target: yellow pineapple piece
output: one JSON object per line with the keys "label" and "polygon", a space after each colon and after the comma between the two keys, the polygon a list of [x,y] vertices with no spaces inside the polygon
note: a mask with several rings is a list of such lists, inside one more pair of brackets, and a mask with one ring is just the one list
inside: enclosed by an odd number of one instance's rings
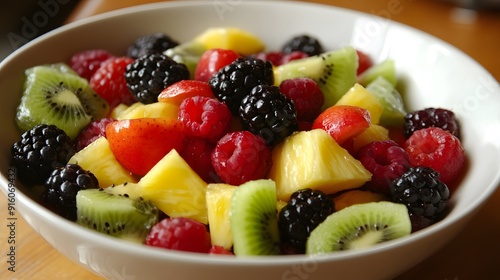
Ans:
{"label": "yellow pineapple piece", "polygon": [[389,131],[388,129],[384,127],[379,125],[371,124],[368,128],[359,135],[353,138],[353,151],[357,151],[362,147],[374,141],[379,141],[388,140],[390,139],[389,135]]}
{"label": "yellow pineapple piece", "polygon": [[109,117],[114,119],[118,119],[118,118],[123,112],[129,108],[129,105],[123,104],[125,103],[121,103],[119,104],[111,110]]}
{"label": "yellow pineapple piece", "polygon": [[225,184],[217,184],[208,184],[206,194],[208,221],[210,228],[210,233],[212,244],[213,245],[221,246],[229,250],[233,245],[233,240],[230,228],[230,219],[231,201],[233,193],[237,186]]}
{"label": "yellow pineapple piece", "polygon": [[69,160],[69,163],[76,163],[85,169],[93,173],[99,181],[99,187],[104,188],[114,185],[118,185],[127,182],[135,182],[136,180],[129,171],[126,170],[116,159],[110,148],[108,140],[104,137],[100,137],[83,149],[74,154]]}
{"label": "yellow pineapple piece", "polygon": [[232,27],[216,27],[212,28],[209,28],[195,38],[194,42],[202,45],[206,49],[220,48],[233,50],[243,56],[260,52],[264,50],[265,45],[261,39],[255,35],[243,29]]}
{"label": "yellow pineapple piece", "polygon": [[309,131],[302,131],[292,135],[287,138],[275,147],[272,152],[273,158],[273,164],[268,177],[276,182],[278,198],[283,201],[288,201],[291,194],[299,189],[308,188],[320,190],[328,194],[333,194],[340,191],[359,187],[371,179],[371,174],[360,162],[350,155],[348,151],[341,147],[328,133],[321,129],[317,129]]}
{"label": "yellow pineapple piece", "polygon": [[140,102],[136,102],[129,107],[115,118],[119,120],[124,119],[151,118],[177,118],[178,112],[178,106],[170,103],[161,102],[157,102],[149,104],[144,104]]}
{"label": "yellow pineapple piece", "polygon": [[369,191],[365,191],[356,189],[354,190],[349,190],[333,198],[335,206],[335,211],[339,211],[342,209],[352,205],[372,202],[387,201],[390,199],[386,195]]}
{"label": "yellow pineapple piece", "polygon": [[372,124],[379,124],[380,118],[384,109],[378,98],[369,91],[365,89],[362,85],[357,83],[352,87],[337,101],[336,105],[348,105],[361,107],[368,110],[370,112],[371,120]]}
{"label": "yellow pineapple piece", "polygon": [[278,199],[277,202],[277,214],[278,212],[278,215],[282,208],[283,209],[287,204],[287,202],[283,201],[282,201]]}

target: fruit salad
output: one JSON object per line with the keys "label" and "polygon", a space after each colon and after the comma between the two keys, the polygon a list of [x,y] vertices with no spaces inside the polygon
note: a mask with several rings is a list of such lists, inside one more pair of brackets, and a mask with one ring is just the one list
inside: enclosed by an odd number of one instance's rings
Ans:
{"label": "fruit salad", "polygon": [[61,216],[91,230],[147,246],[208,254],[241,256],[307,254],[319,254],[366,248],[376,244],[410,235],[443,219],[450,209],[449,200],[458,185],[465,168],[465,152],[460,139],[459,123],[453,112],[445,108],[425,108],[409,112],[399,89],[396,62],[390,59],[377,63],[367,54],[351,46],[330,50],[323,46],[320,39],[308,34],[299,34],[283,44],[282,49],[270,50],[255,34],[236,28],[209,28],[188,42],[178,42],[166,34],[144,34],[119,54],[98,48],[81,51],[66,60],[26,68],[22,96],[14,118],[21,133],[20,139],[12,145],[11,164],[17,171],[17,178],[29,188],[41,188],[40,203]]}

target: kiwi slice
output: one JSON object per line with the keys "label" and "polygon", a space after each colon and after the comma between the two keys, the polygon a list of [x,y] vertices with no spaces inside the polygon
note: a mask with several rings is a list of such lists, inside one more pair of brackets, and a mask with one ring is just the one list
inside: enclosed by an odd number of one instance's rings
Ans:
{"label": "kiwi slice", "polygon": [[74,140],[82,128],[95,119],[99,119],[107,115],[109,111],[109,106],[107,102],[92,90],[87,80],[78,76],[70,67],[62,63],[42,65],[29,68],[25,71],[26,77],[23,89],[23,94],[16,113],[16,122],[19,128],[24,131],[28,130],[41,123],[49,124],[53,124],[63,130]]}
{"label": "kiwi slice", "polygon": [[394,86],[398,85],[397,84],[397,79],[394,60],[390,59],[386,59],[380,63],[372,66],[362,73],[358,78],[358,82],[365,87],[373,81],[380,76],[384,77],[388,81]]}
{"label": "kiwi slice", "polygon": [[278,86],[283,80],[298,77],[308,77],[314,79],[318,84],[324,95],[325,99],[323,109],[327,108],[335,104],[357,81],[357,77],[358,57],[356,51],[353,47],[348,46],[337,50],[323,53],[319,55],[291,61],[275,68],[275,81]]}
{"label": "kiwi slice", "polygon": [[378,76],[376,79],[369,83],[366,89],[377,97],[384,108],[380,120],[380,124],[384,126],[400,126],[404,124],[404,117],[407,112],[405,108],[403,98],[399,92],[392,83],[382,76]]}
{"label": "kiwi slice", "polygon": [[276,186],[274,181],[266,179],[261,179],[246,182],[241,185],[234,191],[231,203],[230,218],[230,228],[233,239],[233,252],[237,256],[276,255],[280,253],[280,248],[278,224]]}
{"label": "kiwi slice", "polygon": [[123,195],[114,195],[106,192],[101,189],[87,189],[79,191],[76,197],[77,213],[77,223],[83,226],[115,237],[140,243],[143,243],[152,226],[158,222],[159,216],[159,209],[151,202],[141,198],[133,199]]}
{"label": "kiwi slice", "polygon": [[411,223],[406,205],[385,201],[380,202],[373,202],[353,205],[345,208],[330,215],[319,225],[312,231],[306,244],[306,254],[321,254],[345,250],[366,248],[376,244],[406,236],[411,233]]}

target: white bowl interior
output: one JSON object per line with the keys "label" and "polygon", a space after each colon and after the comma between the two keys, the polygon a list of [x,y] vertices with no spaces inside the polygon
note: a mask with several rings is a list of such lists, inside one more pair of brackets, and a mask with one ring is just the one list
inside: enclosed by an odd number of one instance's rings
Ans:
{"label": "white bowl interior", "polygon": [[[290,256],[245,259],[209,258],[205,255],[171,252],[126,243],[84,229],[53,214],[19,191],[17,193],[19,212],[35,230],[64,255],[103,276],[111,278],[129,278],[151,279],[163,275],[157,272],[170,270],[169,275],[175,279],[192,279],[208,273],[222,273],[228,279],[256,279],[289,279],[297,273],[294,268],[299,267],[315,280],[334,273],[340,279],[345,277],[382,279],[395,276],[412,266],[442,246],[458,232],[496,188],[500,180],[500,109],[500,86],[487,71],[466,55],[447,43],[409,27],[371,15],[339,8],[295,2],[245,1],[202,2],[170,2],[146,5],[113,12],[72,23],[34,40],[11,55],[0,64],[0,84],[3,94],[0,110],[3,114],[0,163],[2,191],[7,193],[10,147],[19,137],[13,118],[21,93],[24,69],[39,64],[67,61],[73,52],[94,48],[104,48],[116,54],[124,54],[126,47],[138,36],[155,32],[165,32],[181,42],[189,40],[208,27],[223,26],[234,26],[243,28],[258,35],[267,43],[269,49],[276,49],[291,36],[301,33],[307,33],[319,37],[328,50],[351,44],[366,52],[379,62],[387,58],[394,58],[402,82],[401,87],[410,109],[420,109],[428,106],[449,108],[455,111],[462,125],[463,142],[468,156],[468,170],[452,200],[453,208],[446,219],[431,227],[409,237],[361,251],[345,252],[320,257]],[[25,191],[22,185],[17,185],[20,191]]]}

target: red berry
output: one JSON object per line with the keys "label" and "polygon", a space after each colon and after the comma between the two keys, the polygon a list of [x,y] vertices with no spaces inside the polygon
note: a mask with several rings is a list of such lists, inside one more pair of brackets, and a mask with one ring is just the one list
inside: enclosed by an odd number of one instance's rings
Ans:
{"label": "red berry", "polygon": [[208,253],[211,248],[211,244],[210,235],[205,225],[197,221],[186,218],[180,217],[178,218],[165,218],[154,226],[152,228],[146,239],[146,245],[174,250],[203,253]]}
{"label": "red berry", "polygon": [[282,81],[280,85],[280,91],[294,102],[295,108],[297,111],[297,119],[300,121],[308,121],[312,122],[321,112],[324,101],[324,96],[322,92],[315,81],[309,78],[295,78]]}
{"label": "red berry", "polygon": [[283,64],[285,64],[293,60],[295,60],[305,58],[309,56],[307,53],[300,51],[293,51],[293,52],[286,54],[284,54],[282,58],[280,63]]}
{"label": "red berry", "polygon": [[216,99],[203,96],[194,96],[183,100],[179,108],[178,117],[180,121],[184,123],[186,130],[186,134],[190,136],[205,138],[215,143],[224,135],[229,131],[232,119],[232,115],[226,104],[221,102]]}
{"label": "red berry", "polygon": [[106,136],[105,131],[107,125],[116,119],[110,118],[102,118],[102,119],[94,121],[90,123],[81,131],[77,137],[75,146],[77,151],[79,151],[84,148],[97,139],[102,136]]}
{"label": "red berry", "polygon": [[195,80],[203,81],[206,82],[220,69],[236,60],[239,56],[236,52],[232,50],[220,49],[210,49],[201,55],[195,70]]}
{"label": "red berry", "polygon": [[112,108],[121,103],[127,104],[129,105],[136,101],[128,88],[124,75],[126,66],[134,61],[134,59],[127,57],[114,57],[108,59],[102,63],[101,67],[94,73],[90,79],[90,85],[96,92],[98,94],[108,102]]}
{"label": "red berry", "polygon": [[365,71],[373,65],[373,61],[372,60],[368,55],[363,52],[359,50],[356,50],[356,51],[358,55],[358,62],[357,75],[359,75]]}
{"label": "red berry", "polygon": [[229,250],[228,250],[221,246],[214,246],[209,250],[209,254],[220,255],[235,255]]}
{"label": "red berry", "polygon": [[216,182],[220,181],[212,165],[211,158],[211,154],[215,146],[215,145],[206,139],[201,138],[197,137],[188,137],[184,142],[184,146],[180,153],[182,157],[195,172],[206,182]]}
{"label": "red berry", "polygon": [[271,151],[262,138],[248,131],[241,131],[237,132],[231,132],[222,137],[218,142],[212,154],[212,164],[217,174],[225,183],[233,185],[239,185],[250,180],[261,179],[266,177],[272,165],[272,160]]}
{"label": "red berry", "polygon": [[271,51],[267,52],[263,52],[256,54],[253,56],[254,58],[263,60],[270,61],[274,66],[278,66],[282,64],[283,54],[281,51]]}
{"label": "red berry", "polygon": [[400,146],[395,142],[391,140],[386,140],[384,141],[375,141],[368,144],[360,149],[357,154],[357,157],[366,169],[373,174],[370,182],[366,184],[366,188],[375,192],[390,194],[390,183],[395,179],[403,175],[410,165],[410,161],[405,149]]}
{"label": "red berry", "polygon": [[91,76],[96,72],[103,62],[109,58],[113,57],[113,55],[107,51],[102,49],[90,49],[92,50],[87,50],[76,53],[71,57],[68,65],[82,77],[90,81]]}
{"label": "red berry", "polygon": [[448,184],[458,177],[465,165],[465,155],[463,147],[459,139],[451,133],[440,128],[435,127],[421,129],[414,132],[407,140],[405,144],[405,148],[409,156],[410,161],[413,166],[419,166],[430,167],[437,171],[440,175],[440,179],[443,183]]}

